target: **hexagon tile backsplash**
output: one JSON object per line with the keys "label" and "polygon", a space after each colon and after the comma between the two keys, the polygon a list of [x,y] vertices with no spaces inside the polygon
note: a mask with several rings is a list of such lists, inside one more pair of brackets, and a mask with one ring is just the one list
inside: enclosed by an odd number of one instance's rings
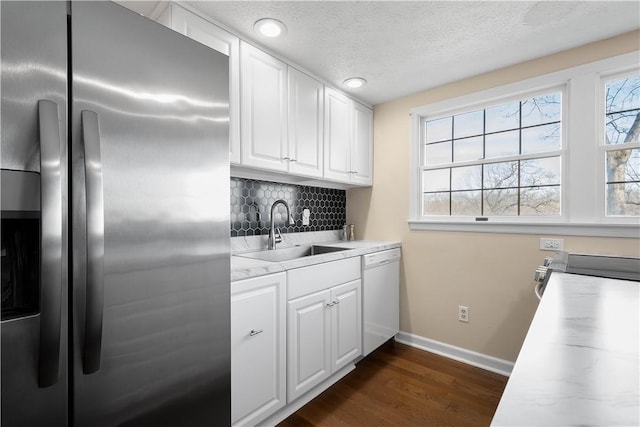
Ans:
{"label": "hexagon tile backsplash", "polygon": [[[296,226],[285,226],[286,212],[284,206],[278,205],[275,214],[275,226],[281,229],[282,233],[335,230],[341,229],[346,221],[346,192],[342,190],[268,182],[239,178],[231,178],[231,204],[230,223],[231,237],[259,235],[268,234],[270,223],[270,210],[273,203],[280,198],[288,203]],[[310,209],[310,221],[308,226],[302,226],[302,213],[305,208]]]}

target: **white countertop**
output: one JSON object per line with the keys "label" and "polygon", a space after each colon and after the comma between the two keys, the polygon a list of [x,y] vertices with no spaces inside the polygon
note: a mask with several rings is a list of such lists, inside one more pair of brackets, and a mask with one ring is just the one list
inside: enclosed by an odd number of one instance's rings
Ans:
{"label": "white countertop", "polygon": [[491,426],[640,426],[640,282],[616,280],[554,272],[551,276],[492,422]]}
{"label": "white countertop", "polygon": [[362,255],[373,252],[401,247],[400,242],[362,241],[347,241],[334,240],[325,242],[314,242],[313,244],[318,245],[349,248],[349,250],[316,255],[279,262],[272,262],[259,260],[233,255],[231,257],[231,282],[235,281],[288,270],[291,269]]}

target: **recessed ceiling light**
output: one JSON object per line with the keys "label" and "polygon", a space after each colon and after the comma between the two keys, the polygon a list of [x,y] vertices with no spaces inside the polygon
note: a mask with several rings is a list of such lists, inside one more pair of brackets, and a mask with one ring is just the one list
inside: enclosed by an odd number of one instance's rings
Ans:
{"label": "recessed ceiling light", "polygon": [[342,84],[350,88],[359,88],[364,86],[367,82],[364,78],[358,77],[351,77],[353,78],[346,79]]}
{"label": "recessed ceiling light", "polygon": [[285,34],[287,30],[286,26],[281,22],[277,20],[269,18],[264,18],[266,19],[261,19],[255,22],[254,29],[257,33],[266,37],[273,38],[278,37]]}

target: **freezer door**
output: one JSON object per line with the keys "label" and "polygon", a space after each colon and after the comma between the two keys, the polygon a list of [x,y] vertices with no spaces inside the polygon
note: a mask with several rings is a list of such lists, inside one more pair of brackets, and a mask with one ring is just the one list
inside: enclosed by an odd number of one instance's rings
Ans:
{"label": "freezer door", "polygon": [[213,426],[230,424],[230,296],[228,102],[228,58],[112,2],[71,2],[72,78],[73,257],[74,426]]}
{"label": "freezer door", "polygon": [[1,426],[67,426],[67,258],[66,254],[67,210],[66,124],[67,120],[67,11],[65,2],[13,2],[1,1],[0,6],[1,26],[1,166],[2,250],[2,322],[0,326],[1,344]]}

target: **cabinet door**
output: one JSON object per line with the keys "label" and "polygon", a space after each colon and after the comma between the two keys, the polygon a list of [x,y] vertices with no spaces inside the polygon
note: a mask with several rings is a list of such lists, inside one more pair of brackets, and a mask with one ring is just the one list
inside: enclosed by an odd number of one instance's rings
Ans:
{"label": "cabinet door", "polygon": [[325,153],[324,178],[345,182],[350,182],[350,175],[351,125],[352,101],[334,90],[329,88],[325,88],[325,120],[324,147]]}
{"label": "cabinet door", "polygon": [[230,163],[240,163],[240,63],[239,38],[227,32],[206,20],[172,3],[170,10],[171,14],[171,28],[176,31],[189,37],[217,51],[229,56],[230,117]]}
{"label": "cabinet door", "polygon": [[287,113],[286,80],[287,65],[264,52],[242,41],[241,44],[241,156],[242,165],[279,171],[286,171],[288,166],[287,155]]}
{"label": "cabinet door", "polygon": [[323,171],[323,126],[324,84],[289,66],[288,71],[288,145],[289,171],[294,174],[315,177],[322,177]]}
{"label": "cabinet door", "polygon": [[330,291],[326,290],[295,299],[288,302],[288,362],[287,393],[289,403],[329,377],[331,371],[330,356],[330,328],[329,303]]}
{"label": "cabinet door", "polygon": [[331,351],[332,373],[351,362],[361,354],[361,331],[362,327],[361,306],[361,280],[356,280],[335,287],[331,289],[331,327],[332,331],[331,336]]}
{"label": "cabinet door", "polygon": [[353,184],[372,185],[372,163],[373,129],[373,111],[367,107],[354,102],[353,105],[353,132],[351,152],[351,180]]}
{"label": "cabinet door", "polygon": [[285,293],[286,273],[277,274],[249,279],[232,283],[231,308],[231,343],[232,423],[241,425],[252,424],[263,419],[285,405],[286,401],[286,324],[285,310],[286,298]]}

